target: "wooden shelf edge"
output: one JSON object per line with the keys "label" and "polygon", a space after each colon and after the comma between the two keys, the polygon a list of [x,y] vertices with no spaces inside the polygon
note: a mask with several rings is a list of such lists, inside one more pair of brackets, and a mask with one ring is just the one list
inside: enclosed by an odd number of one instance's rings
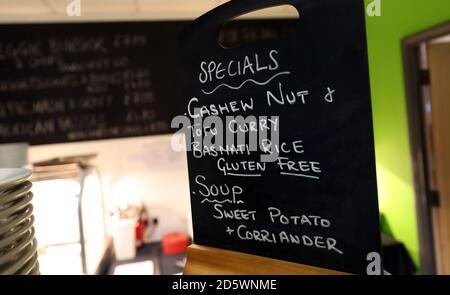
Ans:
{"label": "wooden shelf edge", "polygon": [[349,275],[347,273],[300,264],[269,258],[248,254],[215,248],[193,244],[188,249],[186,266],[184,271],[184,275]]}

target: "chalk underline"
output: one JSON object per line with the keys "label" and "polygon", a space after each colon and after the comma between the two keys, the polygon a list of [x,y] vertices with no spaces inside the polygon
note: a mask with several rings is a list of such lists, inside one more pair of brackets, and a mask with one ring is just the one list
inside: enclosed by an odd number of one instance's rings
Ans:
{"label": "chalk underline", "polygon": [[319,177],[317,176],[302,174],[293,173],[285,172],[280,172],[281,175],[286,175],[293,176],[302,177],[315,179],[319,179]]}
{"label": "chalk underline", "polygon": [[[304,174],[294,173],[284,172],[280,172],[281,175],[285,175],[292,176],[308,178],[315,179],[321,179],[317,176],[310,175]],[[263,175],[259,174],[251,174],[233,173],[228,173],[226,174],[231,176],[248,177],[260,177]]]}
{"label": "chalk underline", "polygon": [[[221,201],[220,200],[212,199],[211,199],[206,198],[202,200],[201,203],[202,205],[204,202],[215,203],[222,204],[227,202],[231,204],[232,202],[233,204],[233,201],[229,199],[225,199]],[[236,204],[243,204],[244,202],[240,200],[236,201]]]}
{"label": "chalk underline", "polygon": [[221,204],[226,202],[231,203],[232,203],[232,201],[228,199],[225,199],[221,201],[213,199],[214,200],[210,200],[206,198],[200,203],[208,202],[213,203],[217,203]]}
{"label": "chalk underline", "polygon": [[260,177],[263,175],[259,174],[249,174],[233,173],[228,173],[226,174],[232,176],[247,177]]}
{"label": "chalk underline", "polygon": [[243,82],[238,86],[232,86],[224,83],[219,85],[212,90],[210,91],[206,91],[202,89],[202,92],[207,95],[211,94],[218,90],[218,89],[222,87],[226,87],[230,89],[237,90],[243,87],[246,83],[251,82],[252,82],[257,85],[261,86],[265,85],[269,83],[274,79],[279,76],[284,75],[289,75],[290,73],[290,71],[283,71],[285,72],[280,72],[274,75],[266,81],[264,82],[259,82],[253,79],[248,79]]}

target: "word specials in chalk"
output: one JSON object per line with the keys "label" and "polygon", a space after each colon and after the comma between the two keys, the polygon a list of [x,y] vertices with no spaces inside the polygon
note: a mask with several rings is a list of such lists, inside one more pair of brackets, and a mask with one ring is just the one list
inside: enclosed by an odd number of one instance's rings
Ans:
{"label": "word specials in chalk", "polygon": [[[261,57],[257,54],[250,56],[246,56],[241,60],[229,60],[228,62],[204,61],[200,62],[200,68],[199,81],[203,84],[210,82],[219,81],[228,78],[238,76],[243,76],[263,71],[275,71],[279,69],[279,64],[277,60],[278,50],[272,50],[266,55],[268,56]],[[211,94],[215,92],[216,89],[210,92],[202,91],[206,94]]]}

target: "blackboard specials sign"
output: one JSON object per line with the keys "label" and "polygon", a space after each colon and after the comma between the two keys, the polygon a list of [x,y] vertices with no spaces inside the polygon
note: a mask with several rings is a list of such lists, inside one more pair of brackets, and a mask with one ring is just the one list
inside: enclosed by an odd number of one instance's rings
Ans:
{"label": "blackboard specials sign", "polygon": [[[199,18],[181,36],[182,83],[185,100],[186,133],[191,200],[195,243],[353,273],[381,273],[381,252],[371,105],[365,30],[364,1],[346,0],[246,0],[231,1]],[[217,42],[217,33],[221,24],[243,13],[280,4],[291,4],[298,9],[300,16],[298,25],[292,33],[285,37],[253,42],[226,49]]]}

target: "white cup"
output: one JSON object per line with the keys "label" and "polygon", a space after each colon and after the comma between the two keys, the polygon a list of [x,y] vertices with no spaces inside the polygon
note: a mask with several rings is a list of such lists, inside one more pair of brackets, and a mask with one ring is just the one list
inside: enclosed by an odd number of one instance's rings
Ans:
{"label": "white cup", "polygon": [[135,229],[136,223],[134,219],[123,219],[115,218],[113,225],[113,230],[114,248],[116,259],[119,261],[134,259],[136,256],[136,246]]}

